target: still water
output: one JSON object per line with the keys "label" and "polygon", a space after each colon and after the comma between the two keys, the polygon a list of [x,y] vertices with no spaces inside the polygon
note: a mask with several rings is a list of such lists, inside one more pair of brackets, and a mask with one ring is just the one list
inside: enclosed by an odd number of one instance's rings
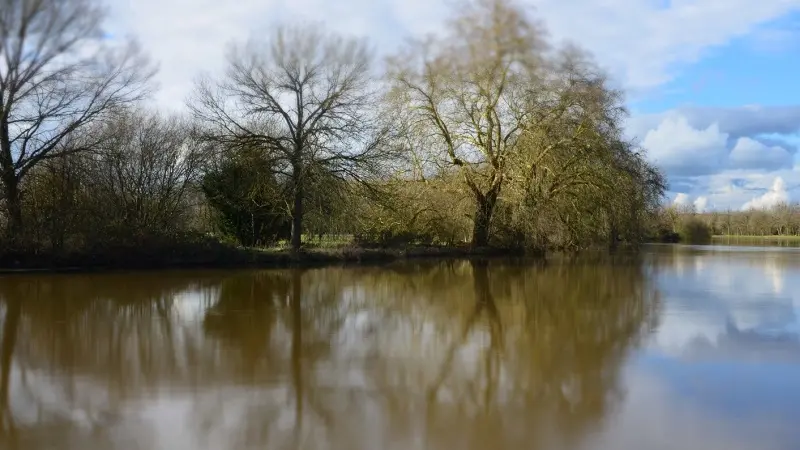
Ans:
{"label": "still water", "polygon": [[800,249],[773,248],[654,246],[637,258],[537,264],[506,262],[425,262],[376,267],[315,269],[302,271],[192,272],[86,275],[33,275],[0,277],[0,450],[69,449],[94,450],[373,449],[601,449],[800,449]]}

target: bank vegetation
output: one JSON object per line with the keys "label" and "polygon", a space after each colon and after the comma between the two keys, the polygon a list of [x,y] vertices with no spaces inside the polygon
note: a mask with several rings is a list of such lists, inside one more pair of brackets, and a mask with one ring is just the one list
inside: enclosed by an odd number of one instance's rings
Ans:
{"label": "bank vegetation", "polygon": [[713,238],[757,241],[772,240],[784,241],[800,240],[800,203],[780,203],[765,209],[729,210],[721,210],[706,212],[698,212],[691,206],[678,206],[674,205],[662,208],[656,216],[653,239],[668,242],[683,241],[693,243],[709,243]]}
{"label": "bank vegetation", "polygon": [[[488,249],[547,250],[640,244],[650,235],[666,185],[662,173],[648,162],[641,147],[623,136],[624,96],[587,52],[574,45],[554,45],[541,22],[515,0],[471,0],[456,7],[438,35],[410,41],[384,60],[378,60],[368,41],[334,33],[317,24],[288,24],[230,45],[223,74],[200,74],[183,113],[170,116],[147,106],[156,69],[135,43],[102,36],[103,6],[94,0],[38,1],[10,0],[0,14],[0,128],[1,264],[120,264],[132,260],[228,261],[246,249],[286,247],[293,255],[315,247]],[[248,250],[251,259],[267,253]]]}

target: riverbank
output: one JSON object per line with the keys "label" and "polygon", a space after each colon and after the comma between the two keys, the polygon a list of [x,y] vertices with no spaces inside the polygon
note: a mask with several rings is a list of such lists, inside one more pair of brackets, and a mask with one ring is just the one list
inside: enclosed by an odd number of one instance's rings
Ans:
{"label": "riverbank", "polygon": [[0,254],[0,274],[39,272],[83,272],[129,270],[210,269],[317,267],[325,265],[346,264],[388,263],[401,260],[424,259],[454,259],[508,257],[541,257],[541,253],[532,253],[517,249],[456,247],[440,246],[418,246],[399,248],[369,248],[350,245],[324,248],[306,248],[297,253],[285,248],[260,249],[236,247],[216,242],[200,246],[177,246],[154,248],[134,247],[107,249],[101,252],[64,254],[28,253]]}
{"label": "riverbank", "polygon": [[765,236],[753,235],[712,235],[712,240],[748,241],[772,241],[774,242],[783,241],[800,242],[800,236],[794,235],[769,235]]}

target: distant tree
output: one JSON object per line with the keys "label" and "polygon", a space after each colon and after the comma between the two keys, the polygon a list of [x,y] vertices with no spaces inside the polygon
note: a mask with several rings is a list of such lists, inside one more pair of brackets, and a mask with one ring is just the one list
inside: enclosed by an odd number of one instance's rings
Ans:
{"label": "distant tree", "polygon": [[680,226],[679,233],[681,241],[691,244],[704,244],[710,242],[712,235],[710,227],[700,219],[694,216],[689,216],[683,220]]}
{"label": "distant tree", "polygon": [[[69,152],[61,157],[43,161],[26,175],[24,186],[23,214],[25,218],[27,243],[57,251],[78,246],[95,247],[107,243],[122,243],[130,238],[164,238],[189,229],[193,218],[193,203],[204,150],[192,136],[192,131],[186,121],[177,117],[169,117],[137,108],[116,111],[100,124],[90,127],[99,143],[87,152]],[[62,145],[69,151],[71,145],[81,145],[68,138]]]}
{"label": "distant tree", "polygon": [[91,154],[83,157],[87,173],[85,183],[97,208],[95,215],[107,217],[109,224],[116,221],[121,228],[129,232],[135,230],[167,233],[182,229],[188,220],[189,205],[187,200],[200,175],[200,170],[205,159],[201,144],[193,138],[190,124],[179,116],[166,117],[154,112],[132,108],[115,111],[99,132],[106,136]]}
{"label": "distant tree", "polygon": [[662,212],[662,216],[669,214],[675,223],[685,222],[693,218],[702,222],[710,229],[712,234],[727,236],[788,236],[800,234],[800,203],[779,203],[768,208],[762,209],[749,208],[745,210],[738,211],[729,209],[723,211],[718,210],[701,213],[697,213],[690,209],[678,210],[673,207],[665,208]]}

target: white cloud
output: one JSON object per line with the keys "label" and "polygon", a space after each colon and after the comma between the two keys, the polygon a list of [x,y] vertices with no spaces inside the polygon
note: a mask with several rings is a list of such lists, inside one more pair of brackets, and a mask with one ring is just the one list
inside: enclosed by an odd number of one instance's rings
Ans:
{"label": "white cloud", "polygon": [[649,158],[669,173],[678,173],[690,175],[700,175],[716,172],[723,164],[728,154],[726,147],[728,135],[720,131],[717,124],[712,124],[704,129],[696,129],[689,124],[685,116],[676,115],[665,118],[655,129],[648,131],[641,144],[647,149]]}
{"label": "white cloud", "polygon": [[180,110],[192,86],[193,79],[202,71],[208,70],[212,71],[219,70],[223,65],[225,48],[229,41],[245,39],[260,21],[268,28],[269,22],[265,20],[275,10],[276,2],[267,0],[245,0],[234,2],[221,2],[214,0],[138,0],[134,2],[115,1],[111,3],[112,18],[111,29],[134,34],[142,43],[144,48],[161,67],[157,78],[161,89],[157,96],[159,106],[172,110]]}
{"label": "white cloud", "polygon": [[770,190],[766,193],[747,202],[742,206],[742,210],[757,209],[768,209],[782,203],[788,202],[789,197],[784,180],[780,177],[776,177]]}
{"label": "white cloud", "polygon": [[707,209],[720,210],[730,209],[735,210],[741,209],[744,204],[771,192],[776,178],[780,177],[784,183],[784,190],[789,201],[797,201],[800,193],[800,167],[785,169],[774,171],[726,170],[708,176],[692,178],[693,185],[680,189],[688,195],[695,197],[702,196],[707,198]]}
{"label": "white cloud", "polygon": [[681,116],[686,118],[689,124],[696,129],[703,129],[713,124],[718,124],[721,131],[727,133],[730,137],[737,138],[744,136],[767,135],[787,135],[800,132],[800,105],[790,106],[771,106],[746,105],[735,107],[715,107],[683,106],[657,113],[636,115],[629,120],[627,126],[630,135],[640,137],[669,117]]}
{"label": "white cloud", "polygon": [[693,207],[696,212],[703,212],[707,210],[708,204],[708,198],[704,196],[701,196],[694,198],[690,195],[686,193],[680,192],[682,193],[677,193],[672,202],[674,206],[681,207]]}
{"label": "white cloud", "polygon": [[694,200],[693,205],[696,211],[700,213],[705,212],[708,206],[708,198],[704,196],[700,196]]}
{"label": "white cloud", "polygon": [[[344,0],[337,2],[318,0],[241,0],[231,3],[208,0],[139,0],[132,2],[113,0],[111,5],[113,14],[112,29],[117,35],[132,32],[139,36],[145,47],[161,64],[159,104],[175,109],[190,91],[193,77],[202,70],[218,70],[221,66],[225,45],[233,39],[242,40],[252,32],[268,32],[277,20],[300,18],[325,21],[332,28],[344,32],[370,36],[382,51],[391,51],[407,35],[437,30],[446,16],[448,1],[433,2],[426,0]],[[698,60],[709,48],[722,45],[734,38],[754,32],[758,26],[800,7],[800,0],[782,0],[674,1],[666,8],[659,2],[635,0],[579,1],[566,2],[559,0],[522,0],[537,7],[537,15],[545,21],[555,39],[570,38],[594,52],[600,61],[622,80],[625,86],[634,90],[645,90],[660,86],[673,78],[677,66]]]}
{"label": "white cloud", "polygon": [[[643,136],[642,146],[647,149],[649,158],[672,176],[693,176],[713,174],[725,170],[739,169],[773,171],[792,168],[796,147],[786,142],[794,136],[793,132],[800,129],[800,108],[776,113],[772,108],[757,109],[749,108],[732,108],[733,112],[724,110],[701,112],[679,108],[660,114],[634,118],[627,123],[629,137]],[[713,112],[724,121],[710,123],[708,115]],[[769,123],[771,117],[776,123]]]}
{"label": "white cloud", "polygon": [[[745,203],[766,193],[765,202],[800,200],[800,190],[795,189],[800,183],[800,167],[794,162],[800,140],[800,107],[747,107],[730,108],[678,108],[661,113],[634,117],[627,122],[627,132],[630,137],[645,137],[639,141],[648,152],[648,157],[667,174],[671,189],[669,194],[685,193],[685,204],[694,203],[697,210],[739,208]],[[780,193],[770,192],[776,176],[784,180],[786,187]]]}
{"label": "white cloud", "polygon": [[748,137],[741,137],[737,142],[730,154],[730,163],[732,168],[759,169],[763,169],[772,170],[787,167],[791,167],[793,162],[793,155],[786,149],[780,146],[769,146]]}
{"label": "white cloud", "polygon": [[692,203],[691,202],[689,195],[685,193],[678,193],[674,199],[673,204],[677,206],[686,206]]}

